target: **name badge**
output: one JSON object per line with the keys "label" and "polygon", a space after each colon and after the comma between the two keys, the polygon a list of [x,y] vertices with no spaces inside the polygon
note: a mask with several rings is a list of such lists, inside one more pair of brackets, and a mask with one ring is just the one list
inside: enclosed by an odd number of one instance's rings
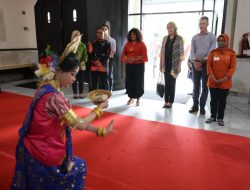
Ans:
{"label": "name badge", "polygon": [[220,59],[220,57],[214,57],[214,61],[219,61]]}

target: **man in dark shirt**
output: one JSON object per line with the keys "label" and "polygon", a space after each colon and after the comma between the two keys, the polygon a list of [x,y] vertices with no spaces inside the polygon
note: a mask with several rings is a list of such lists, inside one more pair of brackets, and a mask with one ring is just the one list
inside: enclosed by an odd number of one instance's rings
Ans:
{"label": "man in dark shirt", "polygon": [[102,27],[98,27],[96,31],[96,40],[93,42],[92,47],[92,51],[91,51],[89,56],[91,64],[90,71],[91,69],[91,78],[92,82],[91,86],[91,90],[102,89],[109,90],[108,66],[108,61],[110,57],[111,50],[111,46],[109,42],[108,41],[104,39],[104,32]]}

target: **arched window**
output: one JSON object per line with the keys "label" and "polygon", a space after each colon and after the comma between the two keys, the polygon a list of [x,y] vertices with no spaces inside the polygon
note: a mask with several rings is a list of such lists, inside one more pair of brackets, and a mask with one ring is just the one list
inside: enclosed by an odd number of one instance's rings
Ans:
{"label": "arched window", "polygon": [[73,21],[76,22],[77,20],[77,12],[75,8],[73,11]]}
{"label": "arched window", "polygon": [[47,19],[48,23],[51,23],[51,16],[50,12],[47,12]]}

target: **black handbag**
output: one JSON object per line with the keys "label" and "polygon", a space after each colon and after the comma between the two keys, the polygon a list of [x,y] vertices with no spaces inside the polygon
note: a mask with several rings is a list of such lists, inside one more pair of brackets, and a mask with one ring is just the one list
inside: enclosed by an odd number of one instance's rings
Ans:
{"label": "black handbag", "polygon": [[160,71],[157,84],[156,91],[157,95],[158,95],[162,98],[163,98],[165,90],[165,86],[164,77],[163,75],[165,74],[161,72]]}

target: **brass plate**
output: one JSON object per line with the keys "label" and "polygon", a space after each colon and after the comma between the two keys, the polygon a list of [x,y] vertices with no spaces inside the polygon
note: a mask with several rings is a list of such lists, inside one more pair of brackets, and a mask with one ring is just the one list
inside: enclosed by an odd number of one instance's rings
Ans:
{"label": "brass plate", "polygon": [[95,90],[90,92],[89,92],[87,96],[89,100],[90,100],[96,105],[97,105],[105,101],[109,98],[111,97],[112,93],[110,91],[104,90]]}

